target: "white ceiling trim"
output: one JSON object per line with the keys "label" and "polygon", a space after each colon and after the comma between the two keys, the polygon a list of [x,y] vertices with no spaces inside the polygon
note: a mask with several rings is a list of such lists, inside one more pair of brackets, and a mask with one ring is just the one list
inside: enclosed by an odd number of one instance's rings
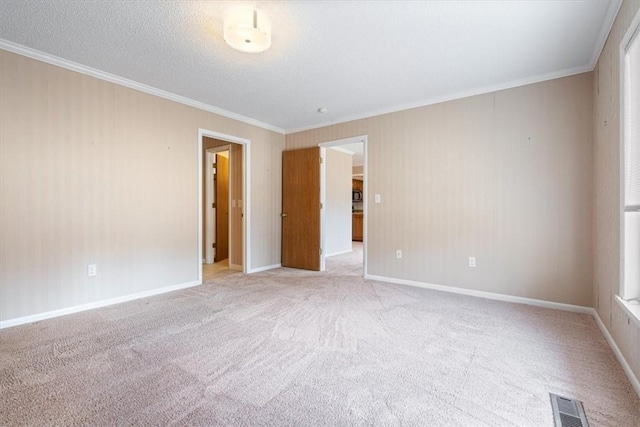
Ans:
{"label": "white ceiling trim", "polygon": [[542,75],[484,87],[442,96],[431,98],[418,102],[409,104],[405,104],[373,111],[366,113],[344,117],[336,121],[326,122],[299,128],[287,129],[285,133],[290,134],[348,122],[402,111],[470,97],[499,91],[556,79],[593,71],[593,67],[589,64],[582,66]]}
{"label": "white ceiling trim", "polygon": [[622,4],[622,0],[610,1],[603,23],[601,30],[589,63],[591,70],[594,69],[606,42]]}
{"label": "white ceiling trim", "polygon": [[530,77],[442,95],[407,104],[400,104],[366,112],[349,115],[338,118],[334,121],[323,122],[303,127],[283,129],[274,125],[267,123],[205,103],[150,86],[49,54],[0,38],[0,48],[24,56],[110,82],[192,107],[255,126],[282,134],[289,134],[377,116],[488,93],[592,71],[595,67],[622,3],[622,0],[611,0],[609,4],[594,48],[588,63],[583,65],[542,75]]}
{"label": "white ceiling trim", "polygon": [[331,148],[335,148],[339,146],[352,144],[359,143],[364,143],[366,135],[361,135],[359,136],[355,136],[337,140],[326,141],[318,144],[320,146]]}
{"label": "white ceiling trim", "polygon": [[0,49],[1,49],[34,59],[106,81],[123,86],[185,105],[209,112],[268,130],[282,134],[285,133],[284,129],[235,113],[207,104],[159,89],[131,80],[109,73],[105,72],[52,55],[0,38]]}
{"label": "white ceiling trim", "polygon": [[610,2],[599,36],[588,64],[580,67],[566,69],[556,72],[489,86],[428,99],[414,103],[408,104],[403,104],[387,108],[356,115],[348,116],[335,121],[321,123],[298,128],[287,129],[285,133],[290,134],[348,122],[406,110],[440,103],[517,87],[546,81],[593,71],[601,54],[607,39],[614,24],[623,0],[614,0]]}

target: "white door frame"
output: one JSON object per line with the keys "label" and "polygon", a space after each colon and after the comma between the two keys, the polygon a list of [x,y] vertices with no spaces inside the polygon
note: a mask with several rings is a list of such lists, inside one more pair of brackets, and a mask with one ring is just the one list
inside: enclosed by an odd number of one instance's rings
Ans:
{"label": "white door frame", "polygon": [[245,274],[250,270],[251,254],[250,242],[251,232],[250,210],[251,205],[250,201],[251,191],[250,179],[251,175],[250,163],[251,155],[250,157],[251,140],[200,128],[198,131],[197,153],[198,161],[198,181],[197,185],[198,191],[198,226],[197,230],[198,250],[197,256],[198,266],[198,281],[202,284],[202,261],[203,241],[202,237],[203,231],[203,220],[202,211],[204,202],[202,185],[204,172],[202,167],[203,163],[203,137],[208,137],[242,145],[242,162],[243,186],[242,190],[243,204],[242,211],[243,247],[242,270]]}
{"label": "white door frame", "polygon": [[[216,147],[206,150],[207,157],[206,166],[206,178],[205,189],[206,195],[205,199],[206,213],[205,255],[205,263],[210,264],[214,262],[215,252],[212,246],[216,241],[214,208],[209,208],[213,203],[215,196],[215,187],[213,184],[213,172],[210,166],[213,162],[216,153],[229,151],[229,158],[231,158],[231,145]],[[229,251],[231,254],[233,240],[231,234],[229,234]],[[230,178],[229,183],[229,199],[231,200],[232,188],[232,183]],[[229,177],[233,176],[231,170],[232,166],[230,161]],[[228,204],[231,208],[231,202]]]}
{"label": "white door frame", "polygon": [[[320,197],[324,208],[325,204],[326,189],[326,172],[325,149],[327,148],[362,142],[363,144],[363,182],[367,185],[368,171],[368,135],[359,136],[319,143],[322,161],[321,170]],[[363,193],[363,276],[367,277],[367,249],[368,241],[367,237],[368,221],[368,206],[367,189]],[[325,271],[325,260],[326,236],[326,229],[324,209],[321,209],[321,224],[321,265],[320,270]]]}

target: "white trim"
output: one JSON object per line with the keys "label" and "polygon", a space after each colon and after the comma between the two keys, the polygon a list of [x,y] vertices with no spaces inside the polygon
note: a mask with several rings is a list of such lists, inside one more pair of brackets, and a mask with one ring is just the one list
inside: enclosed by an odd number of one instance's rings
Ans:
{"label": "white trim", "polygon": [[450,286],[447,286],[409,280],[392,278],[383,276],[370,275],[366,275],[365,279],[417,287],[434,290],[471,296],[488,299],[522,304],[585,314],[592,314],[594,309],[591,307],[580,306],[569,304],[548,301],[502,294],[468,289]]}
{"label": "white trim", "polygon": [[131,80],[77,63],[18,44],[4,39],[0,39],[0,49],[8,51],[76,72],[90,76],[159,97],[235,120],[275,132],[284,134],[284,129],[235,113],[198,101],[175,94],[159,89]]}
{"label": "white trim", "polygon": [[624,92],[625,88],[625,61],[627,48],[637,31],[640,31],[640,10],[638,10],[626,31],[619,45],[619,131],[619,164],[620,168],[619,179],[619,221],[620,225],[619,229],[620,233],[619,244],[619,273],[618,294],[626,296],[624,287],[625,281],[625,220],[625,173],[626,169],[625,160],[625,96]]}
{"label": "white trim", "polygon": [[341,251],[329,254],[326,254],[325,257],[330,257],[345,254],[353,252],[353,249],[351,249],[349,250]]}
{"label": "white trim", "polygon": [[275,264],[267,266],[259,267],[252,269],[246,273],[249,274],[256,273],[270,270],[280,268],[283,266],[279,263],[277,264]]}
{"label": "white trim", "polygon": [[[399,105],[378,110],[347,116],[335,121],[289,129],[285,129],[248,117],[156,88],[49,54],[0,38],[0,49],[14,53],[86,75],[90,76],[195,108],[285,135],[347,122],[425,106],[527,85],[593,71],[610,30],[621,4],[621,0],[611,2],[593,54],[589,64],[541,75],[459,92],[453,94],[437,96],[413,103]],[[613,18],[609,25],[607,21],[613,13]]]}
{"label": "white trim", "polygon": [[615,294],[615,299],[617,302],[626,313],[629,318],[633,320],[637,327],[640,328],[640,305],[634,304],[630,304],[632,303],[626,301],[619,296]]}
{"label": "white trim", "polygon": [[194,281],[176,285],[172,285],[161,288],[150,290],[128,295],[83,304],[71,307],[51,311],[8,320],[4,321],[0,321],[0,329],[2,329],[25,324],[85,311],[108,306],[139,299],[192,287],[202,284],[202,281]]}
{"label": "white trim", "polygon": [[[200,128],[198,131],[198,139],[197,143],[198,151],[198,181],[197,185],[198,191],[198,226],[197,230],[198,242],[198,259],[201,258],[203,247],[202,233],[203,225],[202,211],[203,195],[202,187],[203,175],[202,165],[203,147],[203,137],[209,137],[225,141],[242,145],[243,160],[242,165],[243,170],[242,211],[243,215],[242,219],[243,235],[243,256],[242,258],[243,272],[247,274],[250,270],[251,254],[251,249],[250,245],[251,239],[251,155],[251,140]],[[202,282],[202,264],[199,262],[199,273],[198,280]]]}
{"label": "white trim", "polygon": [[366,185],[363,192],[363,198],[362,202],[363,206],[363,276],[366,277],[368,273],[368,216],[369,218],[368,209],[368,193],[370,188],[368,176],[368,136],[364,134],[363,139],[363,185]]}
{"label": "white trim", "polygon": [[[361,136],[350,137],[337,140],[333,140],[326,142],[319,143],[318,146],[329,148],[339,149],[341,145],[348,145],[362,142],[366,142],[367,135],[359,135]],[[351,152],[348,150],[342,150],[346,152]]]}
{"label": "white trim", "polygon": [[313,125],[290,129],[286,129],[285,133],[286,135],[330,126],[352,121],[373,117],[431,105],[499,91],[528,85],[561,78],[593,71],[593,67],[587,63],[587,65],[559,71],[538,76],[516,80],[509,82],[487,86],[475,89],[437,96],[413,103],[398,105],[368,112],[344,117],[335,121],[318,123]]}
{"label": "white trim", "polygon": [[[198,132],[197,151],[197,190],[198,194],[197,198],[198,204],[198,209],[197,216],[198,220],[197,225],[197,239],[198,243],[197,248],[197,253],[198,259],[202,257],[203,249],[203,243],[202,239],[203,229],[203,219],[202,215],[203,205],[203,199],[202,195],[203,191],[202,185],[203,175],[203,171],[202,167],[203,161],[203,136],[202,131],[200,128]],[[198,281],[203,282],[203,263],[198,263]]]}
{"label": "white trim", "polygon": [[589,62],[589,66],[592,72],[595,67],[610,33],[620,8],[622,4],[622,0],[612,0],[610,2],[603,21],[601,29]]}
{"label": "white trim", "polygon": [[327,232],[326,234],[324,225],[326,218],[325,212],[326,202],[326,148],[320,144],[320,203],[321,207],[320,212],[320,271],[322,272],[326,270],[326,255],[324,252],[324,248],[326,248]]}
{"label": "white trim", "polygon": [[617,359],[635,391],[640,398],[640,381],[636,377],[633,372],[616,343],[599,316],[596,310],[592,309],[592,314],[598,326],[615,355]]}

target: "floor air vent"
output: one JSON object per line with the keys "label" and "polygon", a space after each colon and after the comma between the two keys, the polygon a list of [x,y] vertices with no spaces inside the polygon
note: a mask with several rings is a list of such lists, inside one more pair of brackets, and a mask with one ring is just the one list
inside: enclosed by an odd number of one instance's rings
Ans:
{"label": "floor air vent", "polygon": [[552,407],[554,418],[555,427],[589,427],[584,410],[581,402],[579,401],[566,398],[550,393]]}

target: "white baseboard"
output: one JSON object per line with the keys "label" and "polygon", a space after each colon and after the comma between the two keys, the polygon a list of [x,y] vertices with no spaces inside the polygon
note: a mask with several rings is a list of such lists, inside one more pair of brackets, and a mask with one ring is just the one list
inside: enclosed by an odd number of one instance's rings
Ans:
{"label": "white baseboard", "polygon": [[229,269],[237,271],[243,271],[243,269],[242,265],[234,264],[229,263]]}
{"label": "white baseboard", "polygon": [[349,249],[344,251],[336,252],[325,255],[325,257],[328,257],[340,255],[353,252],[353,249]]}
{"label": "white baseboard", "polygon": [[2,329],[52,318],[112,305],[156,295],[174,291],[199,285],[203,282],[197,281],[189,282],[141,292],[137,293],[79,305],[23,317],[0,321],[0,329]]}
{"label": "white baseboard", "polygon": [[483,298],[516,303],[561,310],[592,315],[605,338],[611,348],[629,380],[636,393],[640,398],[640,383],[633,372],[620,350],[594,308],[527,298],[460,288],[427,283],[372,275],[365,275],[366,279],[411,286]]}
{"label": "white baseboard", "polygon": [[632,385],[637,395],[640,397],[640,382],[633,372],[613,338],[599,316],[596,310],[592,308],[592,314],[598,326],[615,355],[622,368]]}
{"label": "white baseboard", "polygon": [[248,271],[247,274],[256,273],[265,271],[273,269],[280,268],[281,266],[281,264],[274,264],[272,265],[260,267],[255,268]]}
{"label": "white baseboard", "polygon": [[389,278],[384,276],[366,275],[366,279],[412,286],[441,291],[495,300],[517,303],[548,308],[587,314],[592,314],[593,308],[575,305],[547,301],[523,297],[514,296],[483,291],[472,290],[463,288],[433,284],[402,279]]}
{"label": "white baseboard", "polygon": [[[402,279],[396,279],[383,276],[365,275],[365,279],[411,286],[495,300],[524,304],[592,315],[606,340],[613,351],[636,393],[640,398],[640,382],[633,372],[622,353],[594,308],[547,301],[467,289],[433,284]],[[102,307],[174,291],[200,285],[201,281],[194,281],[151,290],[138,293],[51,311],[8,320],[0,322],[0,329],[16,326]],[[260,267],[251,270],[247,273],[255,273],[280,268],[281,263],[268,266]],[[238,267],[235,264],[229,268]]]}

